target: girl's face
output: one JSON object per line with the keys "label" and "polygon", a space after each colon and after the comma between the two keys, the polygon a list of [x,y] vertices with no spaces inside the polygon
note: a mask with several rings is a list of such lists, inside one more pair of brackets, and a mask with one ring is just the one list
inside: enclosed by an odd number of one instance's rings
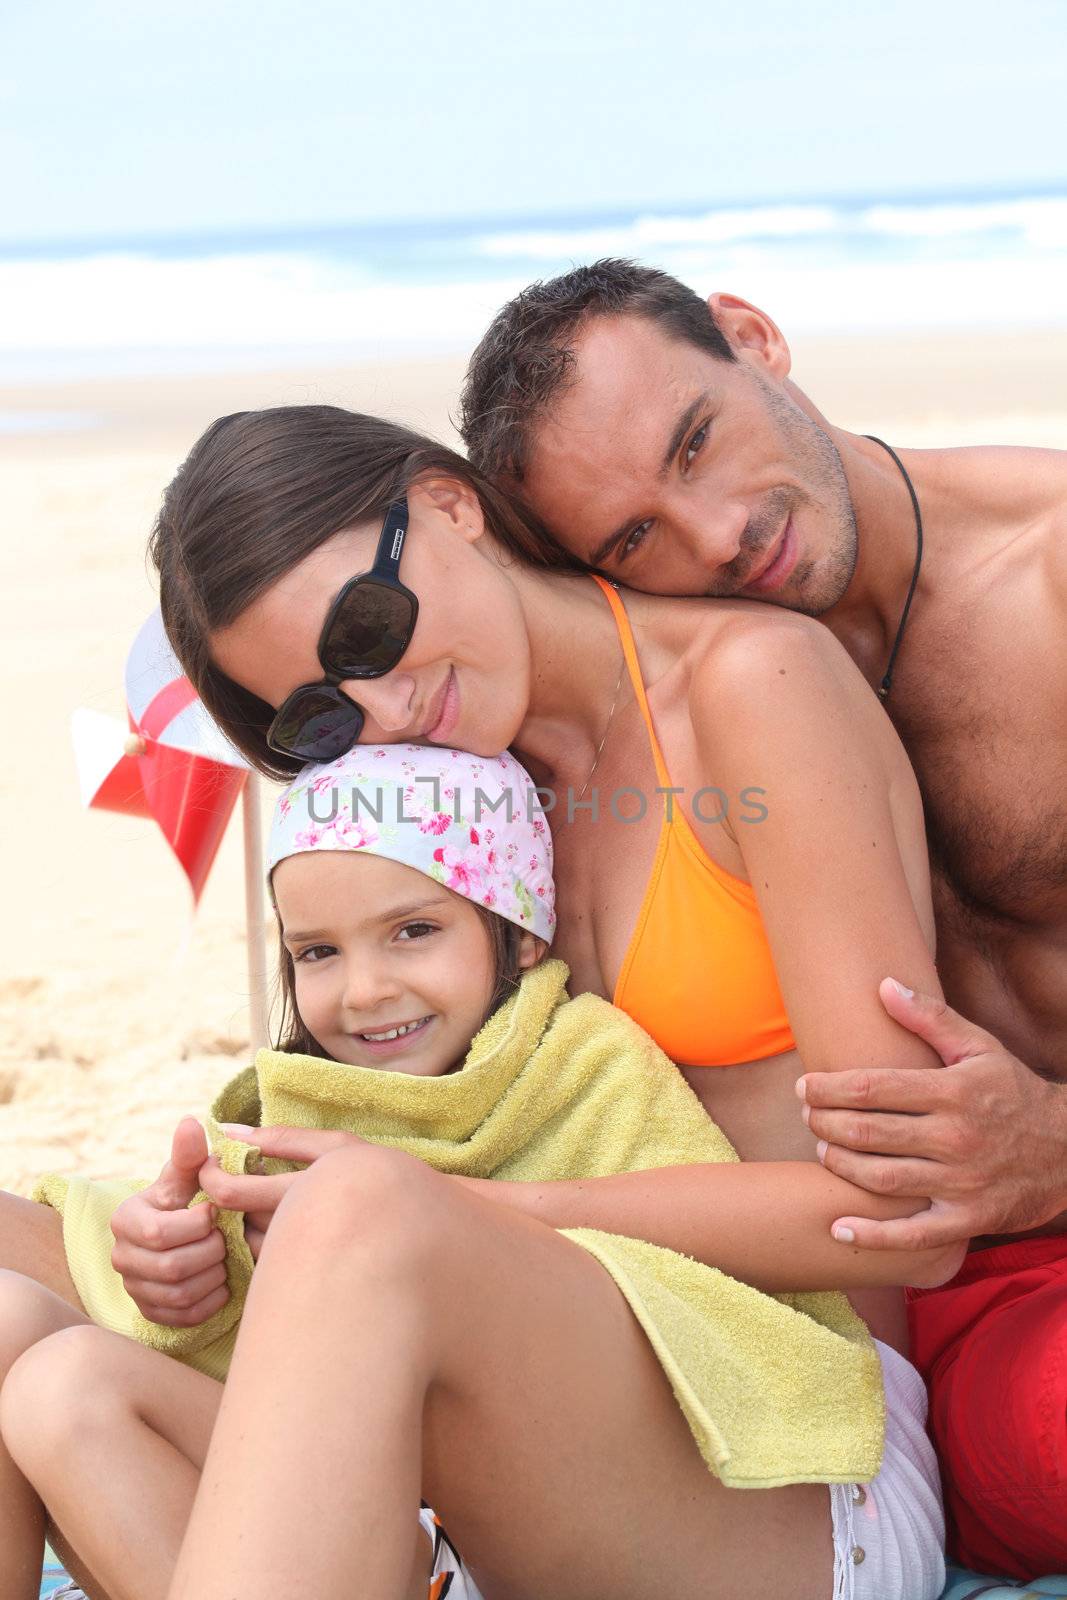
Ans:
{"label": "girl's face", "polygon": [[[472,903],[404,864],[360,852],[312,851],[281,860],[271,878],[286,946],[293,960],[297,1010],[308,1031],[334,1061],[431,1077],[446,1073],[464,1059],[471,1041],[485,1019],[496,981],[488,931]],[[521,965],[532,965],[538,944],[529,933],[523,937]]]}
{"label": "girl's face", "polygon": [[[494,756],[514,741],[528,709],[531,674],[529,640],[517,590],[490,550],[478,497],[454,480],[432,480],[409,490],[410,523],[398,575],[420,602],[412,641],[397,668],[381,678],[345,681],[340,687],[365,711],[362,743],[430,743]],[[229,678],[277,709],[295,688],[324,678],[316,649],[329,606],[342,586],[352,577],[370,568],[380,527],[369,525],[337,534],[290,571],[211,639],[213,659]]]}

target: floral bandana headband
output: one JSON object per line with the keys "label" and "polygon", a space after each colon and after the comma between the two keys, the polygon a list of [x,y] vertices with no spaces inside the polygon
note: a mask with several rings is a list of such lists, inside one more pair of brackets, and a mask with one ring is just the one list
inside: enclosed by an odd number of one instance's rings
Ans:
{"label": "floral bandana headband", "polygon": [[430,746],[356,746],[330,763],[306,765],[276,803],[268,846],[267,880],[280,860],[314,850],[367,852],[408,866],[551,943],[555,929],[552,838],[532,779],[508,752],[490,759]]}

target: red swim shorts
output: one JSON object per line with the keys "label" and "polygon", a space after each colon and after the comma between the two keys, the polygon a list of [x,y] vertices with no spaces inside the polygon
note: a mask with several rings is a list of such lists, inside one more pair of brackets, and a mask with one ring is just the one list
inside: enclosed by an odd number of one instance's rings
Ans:
{"label": "red swim shorts", "polygon": [[925,1378],[930,1396],[930,1428],[942,1467],[951,1555],[975,1570],[1028,1578],[1036,1572],[1067,1570],[1067,1237],[1040,1238],[970,1253],[959,1275],[941,1289],[909,1291],[911,1358]]}

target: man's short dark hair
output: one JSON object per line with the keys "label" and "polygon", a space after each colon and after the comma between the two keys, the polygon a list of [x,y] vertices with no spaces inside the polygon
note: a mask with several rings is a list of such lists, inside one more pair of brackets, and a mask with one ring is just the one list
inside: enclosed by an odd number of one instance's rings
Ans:
{"label": "man's short dark hair", "polygon": [[665,272],[627,260],[607,258],[526,288],[499,311],[472,355],[462,390],[460,427],[473,465],[491,479],[523,483],[533,428],[557,396],[575,379],[575,342],[582,325],[594,316],[632,315],[653,322],[672,338],[694,345],[723,361],[736,359],[706,302],[698,294]]}

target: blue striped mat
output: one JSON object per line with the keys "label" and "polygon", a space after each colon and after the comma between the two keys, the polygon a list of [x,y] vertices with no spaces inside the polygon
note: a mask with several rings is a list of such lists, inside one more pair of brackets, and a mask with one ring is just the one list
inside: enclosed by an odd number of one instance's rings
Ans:
{"label": "blue striped mat", "polygon": [[[1036,1580],[1030,1585],[1009,1583],[995,1578],[985,1578],[958,1568],[950,1568],[948,1582],[941,1600],[1046,1600],[1047,1596],[1067,1599],[1067,1575]],[[67,1581],[67,1575],[49,1551],[43,1572],[40,1590],[40,1600],[47,1600],[61,1584]]]}

